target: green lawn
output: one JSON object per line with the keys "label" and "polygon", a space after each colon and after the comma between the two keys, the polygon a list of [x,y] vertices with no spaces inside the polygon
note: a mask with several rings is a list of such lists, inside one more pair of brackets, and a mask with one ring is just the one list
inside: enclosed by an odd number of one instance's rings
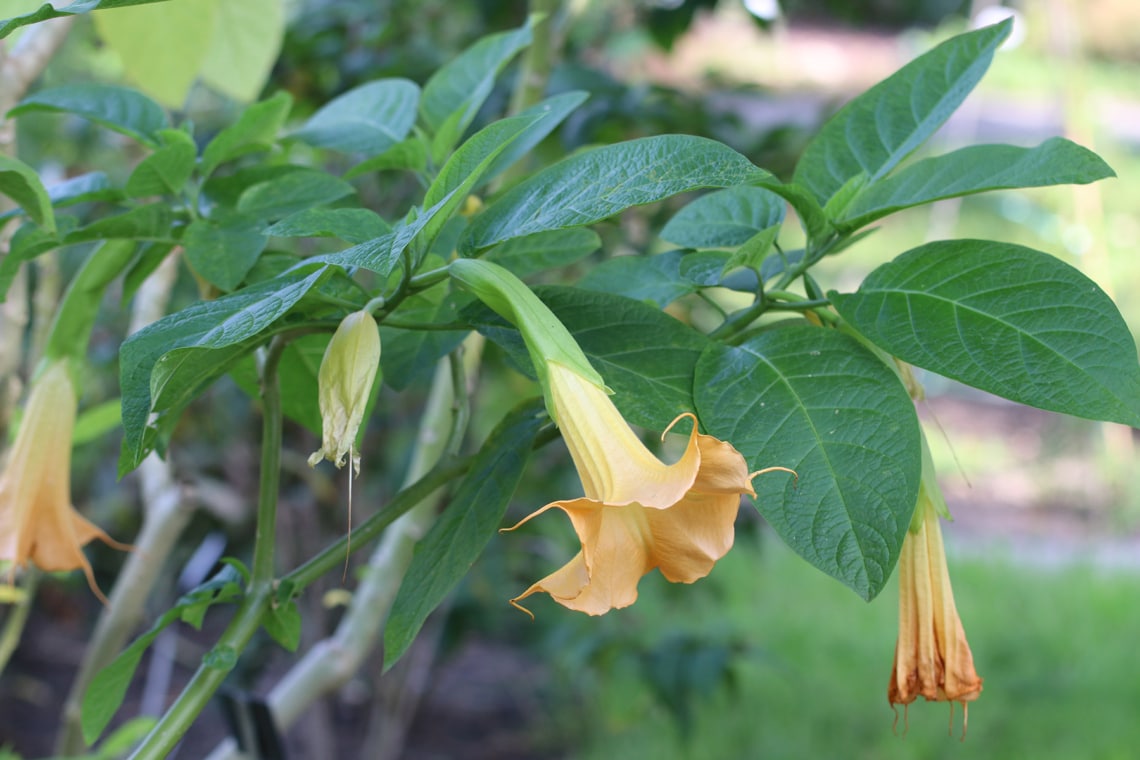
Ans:
{"label": "green lawn", "polygon": [[736,637],[749,651],[734,658],[735,690],[722,683],[696,699],[693,726],[688,742],[630,658],[609,658],[580,695],[589,706],[580,758],[947,758],[1134,758],[1140,746],[1140,660],[1136,645],[1140,631],[1140,573],[1103,573],[1085,566],[1045,570],[1013,566],[997,557],[985,560],[956,557],[951,545],[951,569],[957,601],[985,688],[971,708],[968,737],[960,742],[961,710],[955,710],[955,735],[948,736],[949,707],[943,703],[916,702],[909,711],[909,731],[895,735],[885,693],[897,630],[895,581],[870,605],[797,559],[772,538],[761,546],[746,536],[700,587],[671,589],[655,574],[644,581],[642,599],[631,609],[608,615],[607,628],[640,637],[647,646],[679,630],[705,635],[711,642]]}

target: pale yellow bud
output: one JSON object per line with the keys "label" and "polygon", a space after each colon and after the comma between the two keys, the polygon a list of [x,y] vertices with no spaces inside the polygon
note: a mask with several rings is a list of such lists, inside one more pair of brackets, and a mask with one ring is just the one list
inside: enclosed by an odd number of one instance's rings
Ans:
{"label": "pale yellow bud", "polygon": [[322,448],[309,457],[309,465],[314,466],[323,459],[331,460],[338,468],[344,466],[347,455],[351,460],[354,472],[359,475],[360,457],[355,448],[355,442],[372,389],[378,374],[381,345],[376,321],[368,311],[357,311],[344,318],[330,341],[323,358],[318,374],[319,392],[319,403],[322,419]]}

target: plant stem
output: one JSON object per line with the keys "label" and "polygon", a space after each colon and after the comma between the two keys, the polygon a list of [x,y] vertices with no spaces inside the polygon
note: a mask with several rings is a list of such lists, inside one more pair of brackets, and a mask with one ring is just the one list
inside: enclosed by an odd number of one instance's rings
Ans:
{"label": "plant stem", "polygon": [[[177,700],[168,710],[131,756],[131,760],[160,760],[167,757],[228,675],[229,671],[201,664]],[[248,595],[215,647],[215,651],[230,649],[240,654],[259,627],[263,616],[272,598],[272,586],[266,585],[255,589]]]}
{"label": "plant stem", "polygon": [[257,518],[250,588],[254,590],[272,585],[275,573],[274,556],[276,541],[276,526],[283,424],[277,369],[287,341],[278,336],[270,342],[261,367],[261,391],[263,424],[261,443],[262,447],[261,458]]}
{"label": "plant stem", "polygon": [[21,640],[22,634],[35,599],[36,588],[39,578],[39,571],[33,567],[28,567],[23,576],[23,597],[17,602],[9,607],[8,612],[0,638],[0,674],[4,671],[11,656]]}
{"label": "plant stem", "polygon": [[[245,600],[216,646],[215,651],[232,648],[236,660],[259,627],[274,592],[274,556],[283,423],[277,369],[287,341],[277,336],[270,343],[260,367],[263,424],[261,462],[255,542],[250,585]],[[166,757],[200,713],[226,677],[228,671],[212,667],[203,662],[185,689],[131,757],[135,760],[157,759]]]}

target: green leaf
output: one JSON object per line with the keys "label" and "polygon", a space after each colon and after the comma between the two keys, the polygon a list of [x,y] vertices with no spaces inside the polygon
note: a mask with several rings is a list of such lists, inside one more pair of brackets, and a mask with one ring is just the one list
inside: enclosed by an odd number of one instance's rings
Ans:
{"label": "green leaf", "polygon": [[[39,226],[29,222],[18,229],[10,242],[9,251],[0,261],[0,302],[4,302],[12,283],[22,264],[62,245],[60,238],[55,234],[48,233]],[[64,234],[78,224],[74,216],[64,216],[57,219],[57,233]]]}
{"label": "green leaf", "polygon": [[[205,611],[210,605],[234,601],[241,596],[241,588],[236,581],[237,572],[226,566],[210,580],[180,598],[173,608],[164,613],[151,628],[132,643],[111,663],[94,675],[83,697],[81,711],[81,725],[84,738],[89,745],[95,742],[108,725],[120,706],[144,652],[159,634],[172,622],[184,618],[189,609]],[[201,617],[195,613],[200,625]]]}
{"label": "green leaf", "polygon": [[207,652],[202,659],[202,665],[207,668],[220,671],[227,672],[231,671],[237,663],[238,657],[238,651],[232,646],[219,644]]}
{"label": "green leaf", "polygon": [[172,427],[179,412],[196,392],[225,372],[233,361],[264,338],[263,333],[282,317],[305,295],[324,280],[330,272],[328,267],[307,262],[279,276],[213,301],[199,302],[159,320],[128,337],[120,351],[120,386],[122,390],[124,436],[119,466],[120,476],[133,470],[153,448],[159,433]]}
{"label": "green leaf", "polygon": [[430,380],[436,361],[446,355],[462,342],[469,331],[429,329],[434,325],[458,322],[460,308],[472,301],[471,296],[464,292],[449,292],[448,282],[442,282],[406,299],[392,315],[392,322],[413,325],[418,329],[401,329],[388,326],[387,319],[380,327],[381,342],[383,347],[380,360],[385,382],[395,390],[401,390]]}
{"label": "green leaf", "polygon": [[420,235],[428,246],[468,194],[480,180],[493,161],[517,138],[530,126],[543,118],[542,114],[513,117],[494,122],[478,132],[469,139],[451,156],[427,190],[423,202],[424,207],[438,206],[439,210],[434,219],[425,226]]}
{"label": "green leaf", "polygon": [[790,547],[816,567],[849,586],[864,599],[871,600],[885,585],[897,560],[917,498],[921,472],[921,440],[912,401],[892,370],[854,339],[833,330],[798,325],[766,331],[739,346],[711,345],[696,365],[694,384],[698,418],[710,434],[733,443],[754,470],[776,465],[796,470],[799,481],[779,471],[754,478],[757,508]]}
{"label": "green leaf", "polygon": [[660,233],[661,238],[683,247],[696,249],[709,248],[734,248],[742,245],[759,233],[782,224],[785,212],[784,199],[761,187],[739,186],[713,192],[696,199],[671,218]]}
{"label": "green leaf", "polygon": [[531,399],[511,412],[490,435],[445,510],[422,540],[417,545],[410,565],[394,601],[384,632],[384,667],[388,668],[403,655],[428,616],[466,574],[501,525],[504,513],[527,465],[535,437],[547,419],[540,399]]}
{"label": "green leaf", "polygon": [[521,117],[542,117],[532,123],[499,154],[483,174],[477,186],[485,185],[525,155],[529,153],[564,121],[566,117],[588,98],[588,93],[580,91],[569,91],[546,99],[518,114]]}
{"label": "green leaf", "polygon": [[86,226],[72,231],[65,235],[63,243],[68,245],[96,240],[115,239],[127,239],[169,241],[173,239],[172,225],[174,220],[169,204],[160,202],[136,207],[124,213],[100,219]]}
{"label": "green leaf", "polygon": [[344,152],[372,155],[380,154],[404,140],[414,123],[420,91],[416,84],[406,79],[382,79],[359,86],[337,97],[316,112],[301,129],[290,135],[313,146],[333,149]]}
{"label": "green leaf", "polygon": [[477,171],[483,172],[489,165],[491,160],[497,156],[528,127],[544,117],[540,115],[517,116],[495,121],[472,136],[450,157],[426,192],[423,206],[432,206],[461,185]]}
{"label": "green leaf", "polygon": [[299,610],[295,601],[289,601],[283,604],[276,604],[272,606],[268,613],[263,619],[263,625],[269,635],[281,646],[289,652],[295,652],[299,646],[302,628],[302,620]]}
{"label": "green leaf", "polygon": [[243,191],[237,201],[236,208],[239,213],[265,219],[284,217],[301,210],[330,203],[355,193],[355,189],[344,180],[322,171],[297,166],[294,170],[272,179],[251,185]]}
{"label": "green leaf", "polygon": [[335,237],[354,244],[362,243],[392,233],[392,227],[376,213],[368,209],[354,208],[310,208],[293,213],[270,227],[267,231],[269,235],[281,237]]}
{"label": "green leaf", "polygon": [[117,53],[129,81],[167,107],[181,110],[210,49],[221,7],[230,3],[225,0],[171,0],[160,5],[141,6],[112,13],[101,13],[93,16],[94,25],[104,45]]}
{"label": "green leaf", "polygon": [[838,220],[836,225],[846,229],[856,229],[899,210],[943,199],[994,190],[1068,184],[1085,184],[1116,175],[1111,168],[1092,151],[1062,138],[1053,138],[1033,148],[1025,148],[1008,145],[976,145],[957,150],[945,155],[920,160],[873,185],[857,195]]}
{"label": "green leaf", "polygon": [[161,106],[143,94],[132,89],[110,85],[84,84],[58,87],[39,91],[23,99],[19,105],[8,113],[9,118],[31,112],[46,111],[71,113],[88,119],[153,147],[159,146],[158,132],[170,126],[167,117]]}
{"label": "green leaf", "polygon": [[852,326],[878,346],[905,361],[997,395],[1035,407],[1091,419],[1140,426],[1140,372],[1135,341],[1112,300],[1092,280],[1053,256],[1022,246],[992,241],[957,240],[936,242],[915,248],[873,271],[854,294],[828,293],[838,311]]}
{"label": "green leaf", "polygon": [[635,140],[581,152],[539,172],[515,186],[487,208],[470,226],[462,248],[466,251],[479,250],[510,239],[542,231],[592,224],[631,207],[659,201],[676,194],[702,188],[754,184],[772,179],[770,174],[755,166],[743,156],[719,142],[689,135],[666,135]]}
{"label": "green leaf", "polygon": [[54,207],[66,207],[87,202],[114,202],[125,200],[125,195],[122,190],[113,186],[105,173],[97,171],[80,175],[56,184],[48,189],[48,195]]}
{"label": "green leaf", "polygon": [[178,195],[183,190],[193,171],[197,152],[196,146],[192,138],[182,130],[160,130],[159,135],[165,144],[138,164],[128,179],[125,188],[126,193],[129,198],[157,195]]}
{"label": "green leaf", "polygon": [[433,159],[441,161],[461,137],[492,90],[495,79],[503,68],[517,53],[530,44],[532,23],[528,21],[523,27],[512,31],[490,35],[481,39],[436,71],[426,82],[419,109],[425,123],[435,135],[432,150]]}
{"label": "green leaf", "polygon": [[214,15],[214,30],[200,67],[199,73],[203,82],[218,91],[238,101],[249,102],[257,98],[269,77],[272,67],[279,55],[285,32],[285,3],[280,0],[242,0],[242,2],[220,2]]}
{"label": "green leaf", "polygon": [[233,291],[243,280],[265,247],[268,237],[263,225],[259,223],[239,222],[231,224],[217,224],[209,220],[200,219],[190,223],[183,236],[186,259],[195,272],[222,291]]}
{"label": "green leaf", "polygon": [[282,91],[270,98],[246,108],[236,122],[220,131],[206,146],[203,152],[200,171],[203,177],[208,177],[219,165],[248,153],[269,150],[275,143],[277,135],[290,111],[292,104],[292,97],[288,92]]}
{"label": "green leaf", "polygon": [[578,284],[583,289],[626,296],[641,301],[649,301],[661,309],[681,297],[697,290],[696,284],[681,277],[680,268],[683,255],[681,251],[675,250],[653,255],[631,255],[614,257],[591,269]]}
{"label": "green leaf", "polygon": [[[705,336],[654,307],[626,297],[568,287],[544,286],[534,290],[572,334],[594,367],[614,392],[612,399],[628,422],[652,430],[663,430],[679,413],[696,411],[693,400],[693,372],[698,358],[709,343]],[[534,377],[527,351],[517,331],[487,308],[477,305],[465,311],[479,331],[503,347],[521,370]]]}
{"label": "green leaf", "polygon": [[408,170],[416,172],[425,172],[427,165],[427,148],[420,136],[412,136],[392,146],[381,153],[358,164],[343,175],[346,180],[366,173],[393,170]]}
{"label": "green leaf", "polygon": [[4,38],[20,27],[56,18],[75,15],[101,9],[107,9],[167,1],[167,0],[77,0],[57,10],[52,4],[46,3],[39,7],[36,11],[12,18],[0,21],[0,38]]}
{"label": "green leaf", "polygon": [[581,259],[601,248],[602,241],[595,231],[585,228],[570,228],[535,233],[531,235],[511,239],[491,249],[483,258],[505,267],[520,277],[568,265]]}
{"label": "green leaf", "polygon": [[886,175],[933,134],[959,106],[987,70],[996,49],[1008,36],[1013,22],[1007,21],[954,37],[914,60],[846,105],[827,121],[802,154],[794,174],[794,183],[806,188],[824,205],[848,182],[863,174],[866,178],[866,186],[871,186]]}
{"label": "green leaf", "polygon": [[17,159],[0,155],[0,192],[7,196],[20,206],[29,219],[50,234],[56,233],[54,214],[49,196],[38,175],[31,167]]}
{"label": "green leaf", "polygon": [[76,420],[72,436],[72,445],[77,446],[92,441],[119,427],[121,423],[121,407],[120,400],[116,398],[82,411]]}

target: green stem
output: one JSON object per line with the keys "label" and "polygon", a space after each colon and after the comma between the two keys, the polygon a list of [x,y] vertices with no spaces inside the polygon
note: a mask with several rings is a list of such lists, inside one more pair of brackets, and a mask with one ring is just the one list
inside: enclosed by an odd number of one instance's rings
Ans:
{"label": "green stem", "polygon": [[[277,369],[287,341],[278,336],[271,341],[261,365],[261,390],[263,422],[261,463],[257,520],[251,582],[245,600],[215,647],[215,651],[232,650],[236,660],[258,628],[272,598],[274,587],[274,558],[277,508],[282,437],[282,414]],[[227,676],[228,671],[212,667],[203,662],[185,689],[132,756],[132,760],[155,760],[166,757],[200,713]]]}
{"label": "green stem", "polygon": [[277,369],[287,342],[280,337],[276,337],[270,342],[261,369],[261,390],[263,425],[261,442],[262,446],[256,531],[252,568],[251,589],[267,588],[272,585],[275,573],[274,560],[283,422]]}
{"label": "green stem", "polygon": [[0,674],[4,671],[9,660],[19,643],[34,601],[36,588],[39,578],[39,573],[34,567],[28,567],[23,576],[23,597],[9,607],[9,611],[4,623],[3,631],[0,635]]}
{"label": "green stem", "polygon": [[[229,671],[202,664],[178,698],[131,756],[130,760],[160,760],[166,758],[226,678]],[[245,600],[217,644],[214,651],[230,649],[237,653],[242,651],[260,626],[262,618],[272,598],[272,587],[266,586],[254,590]]]}

